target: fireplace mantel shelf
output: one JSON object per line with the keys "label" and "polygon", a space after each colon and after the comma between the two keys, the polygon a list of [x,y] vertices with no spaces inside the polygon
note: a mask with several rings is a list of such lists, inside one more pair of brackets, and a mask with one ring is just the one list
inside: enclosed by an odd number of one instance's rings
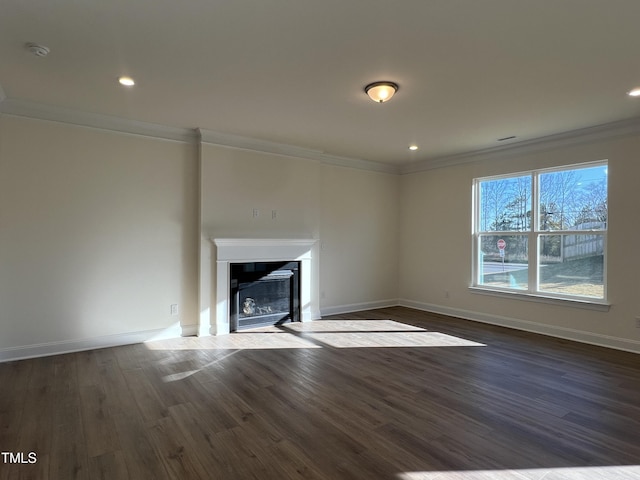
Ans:
{"label": "fireplace mantel shelf", "polygon": [[223,238],[216,238],[212,239],[217,248],[216,258],[218,262],[223,261],[247,262],[254,261],[283,260],[300,260],[304,258],[310,258],[312,248],[317,241],[313,239],[259,239],[243,238],[239,239]]}
{"label": "fireplace mantel shelf", "polygon": [[245,247],[260,246],[281,246],[285,245],[296,246],[305,246],[309,247],[316,243],[316,239],[291,239],[269,238],[264,239],[242,238],[212,238],[211,240],[218,246],[226,247],[229,246],[241,246]]}

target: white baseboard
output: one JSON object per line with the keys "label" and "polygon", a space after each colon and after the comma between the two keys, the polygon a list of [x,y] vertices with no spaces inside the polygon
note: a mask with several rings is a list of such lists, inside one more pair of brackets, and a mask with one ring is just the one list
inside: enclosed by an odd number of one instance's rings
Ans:
{"label": "white baseboard", "polygon": [[300,321],[305,322],[310,321],[317,320],[321,318],[321,314],[320,310],[316,308],[311,308],[313,309],[303,310],[300,313]]}
{"label": "white baseboard", "polygon": [[451,316],[474,321],[530,332],[568,340],[635,353],[640,353],[640,342],[623,338],[571,329],[552,325],[542,324],[530,321],[455,308],[403,299],[399,299],[398,305],[419,310]]}
{"label": "white baseboard", "polygon": [[103,336],[85,339],[52,342],[0,349],[0,362],[5,362],[24,359],[49,356],[103,348],[119,346],[178,337],[196,335],[197,325],[181,326],[176,324],[168,328]]}
{"label": "white baseboard", "polygon": [[195,325],[183,325],[181,328],[181,335],[177,335],[180,336],[184,336],[182,337],[191,336],[197,336],[198,332],[198,326],[197,324]]}
{"label": "white baseboard", "polygon": [[367,310],[377,309],[395,306],[399,306],[398,299],[389,299],[380,301],[343,305],[321,308],[321,317]]}

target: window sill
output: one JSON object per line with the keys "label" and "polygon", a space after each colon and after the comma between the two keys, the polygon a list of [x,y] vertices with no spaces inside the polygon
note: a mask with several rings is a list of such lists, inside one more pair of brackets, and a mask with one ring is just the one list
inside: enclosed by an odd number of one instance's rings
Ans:
{"label": "window sill", "polygon": [[470,293],[520,300],[535,302],[567,307],[580,308],[605,312],[609,311],[611,305],[603,301],[593,300],[572,299],[566,298],[546,296],[542,294],[534,294],[526,292],[508,291],[475,286],[469,286]]}

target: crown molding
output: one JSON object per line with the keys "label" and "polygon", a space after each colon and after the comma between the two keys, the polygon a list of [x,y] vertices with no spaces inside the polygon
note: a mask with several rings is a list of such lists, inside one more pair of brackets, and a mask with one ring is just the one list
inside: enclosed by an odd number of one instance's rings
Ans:
{"label": "crown molding", "polygon": [[191,143],[197,141],[197,132],[193,129],[172,127],[113,116],[86,112],[54,106],[14,99],[6,99],[0,103],[0,114],[4,114],[70,124],[80,126],[163,139]]}
{"label": "crown molding", "polygon": [[385,173],[396,174],[400,173],[398,166],[361,159],[331,155],[322,151],[286,144],[257,139],[249,137],[212,131],[203,129],[198,129],[200,136],[201,142],[207,144],[274,154],[299,158],[316,161],[325,164],[358,169],[374,171]]}
{"label": "crown molding", "polygon": [[399,174],[399,168],[394,165],[354,158],[336,156],[312,149],[236,135],[201,129],[171,127],[158,124],[87,112],[15,99],[6,99],[0,85],[0,114],[10,115],[45,120],[117,132],[191,143],[198,141],[209,144],[281,155],[317,161],[326,164],[393,174]]}
{"label": "crown molding", "polygon": [[440,168],[502,158],[522,155],[609,139],[617,137],[640,134],[640,117],[633,118],[546,136],[507,145],[452,155],[434,158],[403,165],[400,169],[400,174],[408,174]]}
{"label": "crown molding", "polygon": [[173,127],[112,116],[69,109],[32,102],[7,98],[0,84],[0,114],[18,116],[64,123],[105,130],[189,143],[199,142],[208,144],[286,156],[315,161],[324,164],[391,174],[410,174],[434,169],[538,152],[624,136],[640,134],[640,116],[628,119],[527,140],[507,145],[417,161],[400,165],[396,165],[356,158],[332,155],[318,150],[237,135],[201,129]]}

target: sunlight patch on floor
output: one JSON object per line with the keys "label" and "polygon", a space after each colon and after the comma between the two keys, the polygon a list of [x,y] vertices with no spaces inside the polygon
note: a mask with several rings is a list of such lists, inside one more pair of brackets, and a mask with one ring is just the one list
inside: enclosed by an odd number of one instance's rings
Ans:
{"label": "sunlight patch on floor", "polygon": [[482,344],[439,332],[428,331],[423,328],[390,320],[321,320],[312,322],[284,324],[283,328],[301,333],[304,338],[310,338],[319,343],[336,348],[380,348],[403,347],[407,348],[416,347],[451,347],[486,346]]}
{"label": "sunlight patch on floor", "polygon": [[423,328],[390,320],[318,320],[310,322],[301,322],[289,323],[282,326],[287,329],[298,332],[343,332],[358,331],[365,332],[406,331],[427,331]]}
{"label": "sunlight patch on floor", "polygon": [[552,468],[501,470],[441,471],[407,472],[397,475],[398,480],[635,480],[640,479],[640,465],[630,466],[605,466],[583,467]]}
{"label": "sunlight patch on floor", "polygon": [[428,331],[419,327],[389,320],[320,320],[309,322],[297,322],[274,326],[261,327],[220,336],[200,337],[186,337],[146,342],[147,347],[151,350],[239,350],[262,349],[315,349],[329,346],[336,348],[378,348],[401,347],[409,348],[424,347],[455,347],[486,346],[483,344],[443,333]]}
{"label": "sunlight patch on floor", "polygon": [[408,333],[400,332],[365,332],[317,333],[309,333],[306,336],[324,344],[337,348],[382,348],[403,347],[407,348],[416,347],[455,347],[486,346],[483,344],[470,341],[453,336],[437,332],[420,332],[412,331]]}

